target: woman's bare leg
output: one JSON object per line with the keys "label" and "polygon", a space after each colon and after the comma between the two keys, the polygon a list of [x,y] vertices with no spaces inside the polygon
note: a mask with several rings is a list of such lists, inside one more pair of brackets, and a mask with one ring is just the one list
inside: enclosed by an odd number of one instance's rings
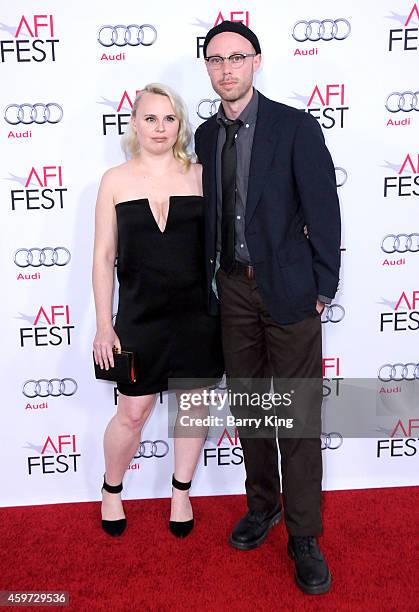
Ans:
{"label": "woman's bare leg", "polygon": [[[119,394],[118,406],[117,411],[108,424],[104,436],[104,449],[106,472],[106,482],[110,485],[116,485],[120,484],[131,460],[139,446],[142,429],[155,403],[156,395],[137,396],[133,397]],[[121,495],[102,491],[102,519],[107,520],[117,520],[125,517],[121,500]]]}
{"label": "woman's bare leg", "polygon": [[[182,482],[188,482],[192,480],[201,451],[208,432],[208,427],[201,426],[191,427],[182,427],[179,422],[180,417],[185,414],[195,418],[203,418],[208,415],[208,407],[203,405],[198,406],[193,406],[189,411],[182,411],[179,407],[174,432],[174,454],[175,458],[174,473],[176,479]],[[172,492],[171,511],[170,520],[175,521],[185,521],[190,520],[193,516],[192,508],[189,498],[189,490],[184,491],[173,488]],[[181,393],[186,393],[178,390],[177,394],[178,402],[178,407],[180,404],[179,398]],[[187,393],[201,393],[201,388],[194,391],[188,391]]]}

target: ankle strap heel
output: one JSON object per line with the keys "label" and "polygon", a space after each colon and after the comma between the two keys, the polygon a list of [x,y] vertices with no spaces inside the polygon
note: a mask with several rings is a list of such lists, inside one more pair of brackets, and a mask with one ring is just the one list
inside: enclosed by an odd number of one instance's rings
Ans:
{"label": "ankle strap heel", "polygon": [[[169,528],[172,534],[178,538],[183,538],[189,535],[192,530],[194,526],[194,518],[186,521],[169,521]],[[172,484],[173,488],[184,491],[189,490],[191,486],[192,481],[186,482],[181,482],[177,480],[173,473],[172,478]]]}
{"label": "ankle strap heel", "polygon": [[[125,529],[127,524],[126,518],[114,520],[110,520],[102,519],[102,528],[108,535],[113,536],[121,536]],[[122,481],[119,485],[110,485],[106,482],[105,473],[104,478],[103,484],[102,491],[104,490],[110,493],[120,493],[123,489]]]}
{"label": "ankle strap heel", "polygon": [[123,489],[122,481],[119,485],[110,485],[106,482],[105,478],[105,474],[104,476],[103,489],[109,493],[113,493],[115,494],[120,493]]}
{"label": "ankle strap heel", "polygon": [[186,482],[181,482],[177,480],[173,473],[172,480],[172,486],[177,489],[180,490],[186,490],[190,489],[192,481]]}

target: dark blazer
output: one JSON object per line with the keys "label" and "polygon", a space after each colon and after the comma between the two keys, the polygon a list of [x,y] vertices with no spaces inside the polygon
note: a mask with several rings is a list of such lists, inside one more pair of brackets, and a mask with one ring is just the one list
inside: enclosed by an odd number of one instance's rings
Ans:
{"label": "dark blazer", "polygon": [[[294,323],[314,313],[318,294],[333,298],[338,287],[340,260],[340,214],[334,166],[318,122],[309,114],[286,105],[269,100],[259,93],[259,104],[250,165],[245,220],[245,236],[260,293],[272,318],[280,324]],[[203,166],[203,188],[206,201],[206,254],[208,305],[210,313],[215,314],[218,310],[217,300],[212,288],[216,255],[216,149],[218,124],[214,115],[198,127],[195,134],[195,148],[199,161]],[[308,226],[308,239],[304,234],[304,225]]]}

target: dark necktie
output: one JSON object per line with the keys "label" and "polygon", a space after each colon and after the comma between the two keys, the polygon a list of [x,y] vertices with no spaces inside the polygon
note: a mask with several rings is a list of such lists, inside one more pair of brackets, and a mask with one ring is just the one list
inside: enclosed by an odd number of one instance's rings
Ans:
{"label": "dark necktie", "polygon": [[226,132],[226,140],[222,150],[221,159],[222,204],[221,235],[221,247],[220,266],[224,271],[229,272],[233,267],[235,260],[235,213],[237,156],[236,151],[235,138],[241,125],[241,121],[236,121],[225,126]]}

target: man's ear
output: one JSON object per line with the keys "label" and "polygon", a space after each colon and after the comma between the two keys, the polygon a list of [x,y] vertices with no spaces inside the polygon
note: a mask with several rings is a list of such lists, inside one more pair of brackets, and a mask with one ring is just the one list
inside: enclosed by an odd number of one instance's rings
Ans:
{"label": "man's ear", "polygon": [[257,54],[253,59],[253,65],[254,71],[257,71],[260,67],[262,63],[262,58],[261,54]]}

